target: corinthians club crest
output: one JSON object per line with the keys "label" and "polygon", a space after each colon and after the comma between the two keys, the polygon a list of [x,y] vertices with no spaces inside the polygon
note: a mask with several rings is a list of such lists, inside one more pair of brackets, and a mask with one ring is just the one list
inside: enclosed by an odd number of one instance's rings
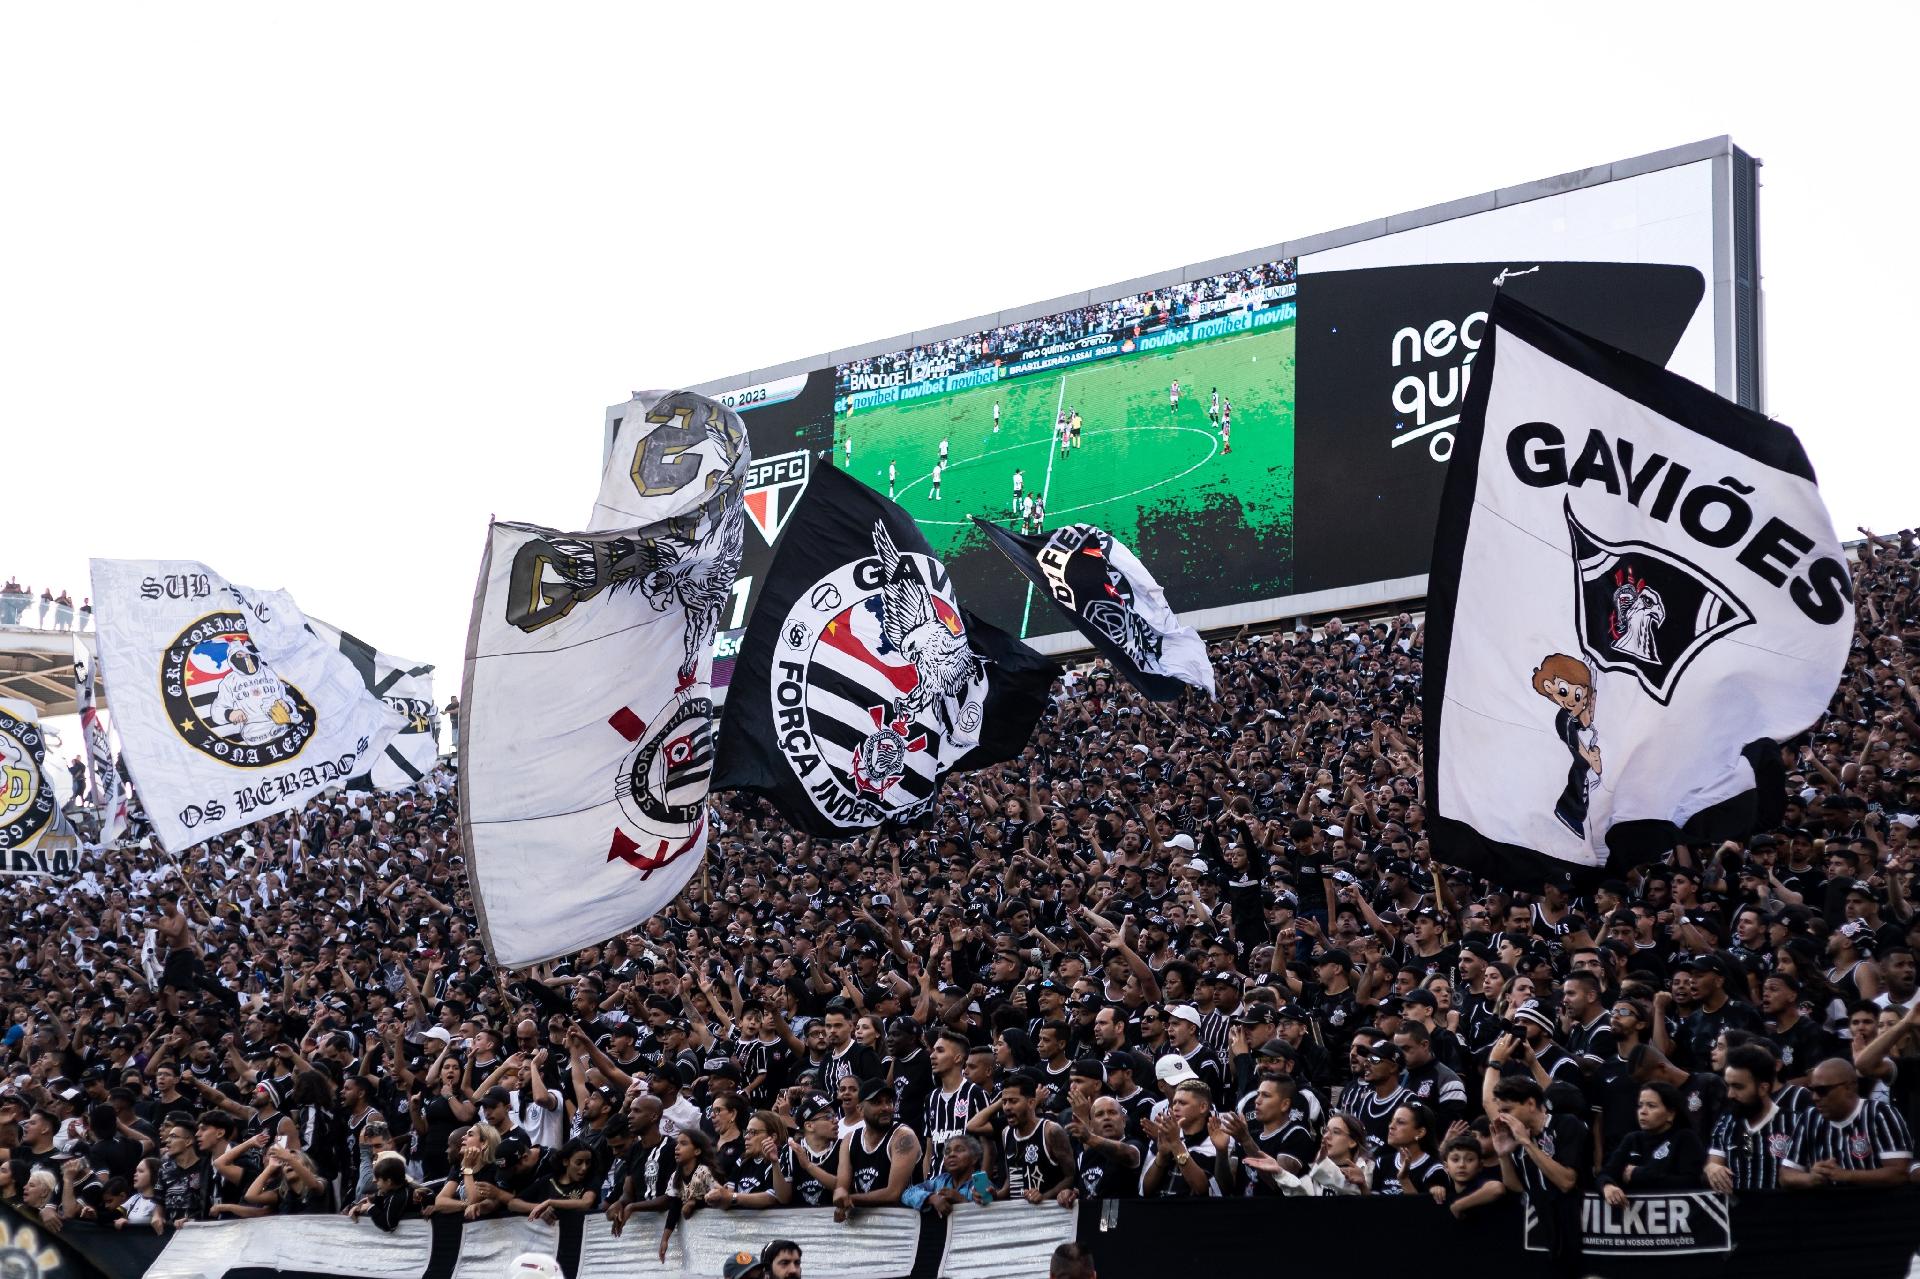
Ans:
{"label": "corinthians club crest", "polygon": [[0,850],[23,848],[33,843],[49,826],[56,812],[56,800],[43,772],[45,741],[39,725],[0,708]]}
{"label": "corinthians club crest", "polygon": [[783,640],[775,656],[771,694],[776,737],[786,760],[822,815],[840,826],[860,826],[916,816],[936,794],[939,776],[978,743],[987,686],[986,669],[973,650],[945,567],[928,555],[899,551],[883,522],[873,524],[874,555],[846,564],[799,592],[779,630]]}
{"label": "corinthians club crest", "polygon": [[713,707],[709,698],[682,688],[649,722],[625,707],[609,718],[609,725],[632,745],[619,764],[615,787],[623,815],[641,834],[638,841],[618,826],[613,833],[607,861],[621,860],[641,871],[642,879],[698,846],[704,830],[706,798],[713,764]]}
{"label": "corinthians club crest", "polygon": [[1564,508],[1575,562],[1577,627],[1586,656],[1602,670],[1632,675],[1651,698],[1667,706],[1684,671],[1711,643],[1754,622],[1752,612],[1720,582],[1676,553],[1642,541],[1608,542],[1581,525],[1567,503]]}
{"label": "corinthians club crest", "polygon": [[230,611],[206,615],[183,630],[161,655],[161,693],[173,728],[187,744],[215,759],[236,767],[257,768],[284,764],[298,756],[317,729],[316,712],[298,688],[282,679],[253,645],[244,612]]}

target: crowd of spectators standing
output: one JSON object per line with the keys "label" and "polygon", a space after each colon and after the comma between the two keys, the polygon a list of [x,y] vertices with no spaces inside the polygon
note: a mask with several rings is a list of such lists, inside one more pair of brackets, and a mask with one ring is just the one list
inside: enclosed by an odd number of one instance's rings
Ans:
{"label": "crowd of spectators standing", "polygon": [[1827,718],[1781,752],[1788,774],[1782,821],[1742,842],[1687,847],[1597,887],[1555,882],[1513,892],[1431,858],[1421,784],[1421,625],[1414,617],[1229,638],[1212,645],[1221,695],[1160,709],[1091,666],[1068,677],[1023,760],[953,780],[933,825],[838,842],[805,837],[750,795],[716,797],[717,833],[705,868],[674,907],[637,930],[528,973],[493,969],[476,934],[448,766],[403,795],[341,795],[170,858],[145,840],[100,854],[75,881],[11,880],[1,930],[0,1195],[57,1230],[75,1218],[138,1231],[276,1213],[352,1213],[387,1228],[408,1215],[600,1214],[659,1250],[687,1214],[820,1206],[842,1217],[884,1204],[944,1215],[997,1199],[1068,1205],[1085,1196],[1424,1195],[1460,1214],[1520,1193],[1542,1202],[1680,1188],[1806,1191],[1906,1182],[1920,1069],[1913,877],[1920,798],[1915,540],[1907,533],[1860,547],[1858,639]]}
{"label": "crowd of spectators standing", "polygon": [[1129,296],[848,363],[841,367],[837,394],[844,396],[865,387],[857,375],[899,375],[911,379],[916,368],[939,367],[942,373],[956,373],[1012,359],[1029,351],[1098,334],[1133,335],[1215,313],[1228,303],[1252,306],[1265,305],[1258,290],[1295,281],[1295,261],[1283,259]]}
{"label": "crowd of spectators standing", "polygon": [[90,599],[84,599],[77,611],[70,593],[64,589],[56,595],[49,587],[41,590],[37,603],[31,586],[24,586],[11,575],[0,587],[0,626],[19,626],[66,631],[75,629],[76,617],[81,630],[91,629],[93,612]]}

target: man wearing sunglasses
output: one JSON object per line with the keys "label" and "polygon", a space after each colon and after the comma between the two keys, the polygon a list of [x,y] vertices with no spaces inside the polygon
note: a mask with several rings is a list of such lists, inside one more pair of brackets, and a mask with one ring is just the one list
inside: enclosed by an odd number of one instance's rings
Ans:
{"label": "man wearing sunglasses", "polygon": [[1903,1185],[1907,1181],[1912,1152],[1909,1129],[1897,1111],[1881,1100],[1860,1097],[1857,1070],[1851,1062],[1836,1058],[1820,1062],[1811,1073],[1808,1089],[1814,1096],[1815,1106],[1798,1119],[1787,1156],[1782,1161],[1778,1179],[1784,1188],[1817,1189],[1838,1185],[1853,1186]]}

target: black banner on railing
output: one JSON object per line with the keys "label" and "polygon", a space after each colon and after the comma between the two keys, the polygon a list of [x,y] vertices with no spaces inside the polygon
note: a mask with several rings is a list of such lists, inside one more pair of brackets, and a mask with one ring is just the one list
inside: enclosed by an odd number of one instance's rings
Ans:
{"label": "black banner on railing", "polygon": [[[1709,1192],[1633,1195],[1618,1207],[1608,1204],[1600,1194],[1587,1194],[1582,1201],[1578,1225],[1579,1251],[1587,1256],[1673,1257],[1728,1252],[1733,1246],[1730,1202],[1726,1197]],[[1524,1214],[1523,1245],[1528,1251],[1547,1252],[1553,1247],[1544,1223],[1529,1203]]]}

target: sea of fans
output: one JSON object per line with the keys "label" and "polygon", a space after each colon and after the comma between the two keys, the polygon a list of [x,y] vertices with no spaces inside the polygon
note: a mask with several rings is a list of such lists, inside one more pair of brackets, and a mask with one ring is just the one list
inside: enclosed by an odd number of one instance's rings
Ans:
{"label": "sea of fans", "polygon": [[89,599],[84,599],[77,609],[69,592],[64,589],[56,595],[50,588],[43,588],[36,599],[31,586],[24,586],[11,575],[0,587],[0,626],[15,626],[66,631],[77,628],[84,630],[91,628],[93,610]]}
{"label": "sea of fans", "polygon": [[1286,260],[1260,264],[1150,291],[853,362],[841,367],[838,394],[843,396],[858,388],[857,375],[913,375],[914,368],[940,367],[943,373],[959,372],[1005,360],[1054,343],[1073,341],[1095,334],[1131,334],[1202,317],[1219,309],[1211,305],[1249,297],[1249,292],[1295,280],[1295,262]]}
{"label": "sea of fans", "polygon": [[1426,1195],[1460,1215],[1518,1193],[1542,1202],[1688,1188],[1805,1190],[1907,1181],[1920,1068],[1913,899],[1920,779],[1915,535],[1860,546],[1857,641],[1827,718],[1781,751],[1784,811],[1745,842],[1689,846],[1607,883],[1506,891],[1430,858],[1421,775],[1421,623],[1411,616],[1216,641],[1219,700],[1154,707],[1091,665],[1070,676],[1022,761],[956,779],[934,824],[845,842],[807,839],[750,796],[719,797],[712,854],[676,907],[632,933],[525,973],[494,970],[478,940],[458,833],[456,771],[444,765],[411,794],[345,795],[171,858],[146,840],[100,856],[73,882],[10,881],[0,969],[0,1195],[56,1231],[77,1218],[128,1231],[279,1213],[347,1213],[386,1228],[415,1215],[604,1214],[641,1249],[661,1249],[687,1215],[819,1206],[844,1217],[887,1204],[943,1216],[1000,1199],[1069,1206],[1085,1196]]}

